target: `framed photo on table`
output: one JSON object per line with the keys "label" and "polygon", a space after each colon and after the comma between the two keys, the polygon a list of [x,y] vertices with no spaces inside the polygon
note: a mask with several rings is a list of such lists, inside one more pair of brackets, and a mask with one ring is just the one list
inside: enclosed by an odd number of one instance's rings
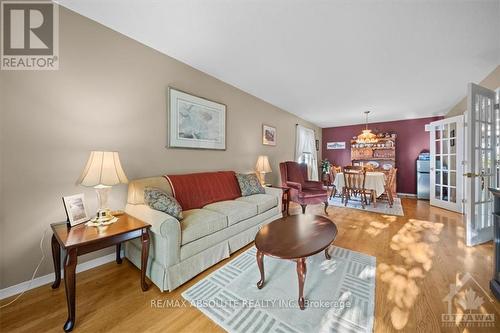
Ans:
{"label": "framed photo on table", "polygon": [[168,93],[168,147],[175,148],[188,148],[201,149],[226,150],[226,105],[219,103],[178,90],[173,88],[169,88]]}
{"label": "framed photo on table", "polygon": [[276,128],[268,125],[263,124],[262,129],[262,143],[265,145],[269,145],[276,146],[276,137],[277,133],[276,132]]}
{"label": "framed photo on table", "polygon": [[90,220],[88,216],[85,204],[84,194],[78,194],[74,195],[68,196],[63,197],[63,201],[65,210],[67,215],[67,221],[72,228],[74,226]]}

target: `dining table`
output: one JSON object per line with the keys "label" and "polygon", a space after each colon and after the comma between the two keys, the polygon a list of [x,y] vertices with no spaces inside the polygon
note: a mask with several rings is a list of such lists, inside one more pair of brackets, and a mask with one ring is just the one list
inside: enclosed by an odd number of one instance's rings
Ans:
{"label": "dining table", "polygon": [[[385,189],[385,174],[382,172],[378,172],[375,171],[371,172],[366,172],[365,185],[365,189],[375,191],[376,197],[379,197],[384,193]],[[340,193],[345,185],[344,177],[342,172],[338,172],[336,176],[333,184]]]}

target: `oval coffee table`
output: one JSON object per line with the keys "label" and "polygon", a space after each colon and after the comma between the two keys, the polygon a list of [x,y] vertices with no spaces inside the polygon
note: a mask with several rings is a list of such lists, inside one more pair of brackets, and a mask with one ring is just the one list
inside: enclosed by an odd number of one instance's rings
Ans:
{"label": "oval coffee table", "polygon": [[301,215],[293,215],[281,218],[262,227],[257,234],[255,239],[255,243],[257,250],[257,263],[260,271],[261,279],[256,285],[260,289],[263,287],[265,278],[263,257],[265,255],[281,259],[286,259],[296,261],[299,287],[299,296],[298,301],[300,309],[305,309],[303,291],[306,274],[306,266],[305,259],[324,250],[327,259],[331,258],[328,252],[329,247],[331,246],[337,234],[337,227],[332,221],[325,217],[321,216],[299,214]]}

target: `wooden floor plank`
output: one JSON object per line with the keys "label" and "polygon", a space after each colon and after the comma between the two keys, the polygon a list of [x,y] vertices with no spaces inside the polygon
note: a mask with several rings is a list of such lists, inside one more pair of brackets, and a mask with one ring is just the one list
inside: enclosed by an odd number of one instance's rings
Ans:
{"label": "wooden floor plank", "polygon": [[[496,301],[490,302],[489,281],[492,275],[493,263],[493,242],[470,248],[464,245],[464,228],[461,215],[448,211],[432,207],[426,202],[409,199],[402,199],[405,217],[386,216],[365,211],[330,206],[328,210],[330,218],[336,223],[339,230],[335,245],[377,257],[377,265],[374,332],[494,332],[500,330],[500,304]],[[156,308],[151,306],[152,300],[182,300],[181,293],[195,283],[226,263],[251,246],[251,244],[227,259],[199,275],[173,292],[163,294],[154,286],[146,292],[142,292],[139,285],[140,277],[139,271],[125,259],[122,265],[111,263],[77,274],[77,311],[76,332],[223,332],[223,330],[194,307],[170,308]],[[64,290],[63,286],[54,291],[47,285],[29,291],[13,305],[0,310],[0,332],[60,332],[67,316]],[[483,295],[479,287],[471,286],[484,300],[481,311],[495,314],[495,327],[483,328],[443,327],[440,316],[447,311],[447,304],[443,300],[449,291],[450,285],[467,271],[489,295]],[[322,214],[322,206],[307,207],[307,213]],[[291,205],[291,214],[299,213],[300,207]],[[10,299],[1,300],[0,304],[9,303]],[[458,305],[454,303],[454,310],[461,311]]]}

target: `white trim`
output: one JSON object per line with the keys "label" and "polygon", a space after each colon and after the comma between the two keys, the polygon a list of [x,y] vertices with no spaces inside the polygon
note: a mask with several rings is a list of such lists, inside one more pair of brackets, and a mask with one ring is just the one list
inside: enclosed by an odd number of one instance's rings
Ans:
{"label": "white trim", "polygon": [[402,193],[398,192],[397,194],[396,192],[397,196],[406,197],[415,197],[416,199],[417,195],[416,194],[410,193]]}
{"label": "white trim", "polygon": [[[32,282],[30,287],[30,281],[26,281],[6,288],[0,290],[0,300],[16,295],[26,290],[30,290],[53,282],[55,278],[55,273],[51,273],[46,275],[35,278]],[[99,266],[116,260],[116,253],[112,253],[107,255],[90,260],[77,265],[76,269],[76,273],[82,272]],[[61,276],[64,277],[64,272],[65,271],[61,270]],[[123,258],[123,250],[121,255]]]}

